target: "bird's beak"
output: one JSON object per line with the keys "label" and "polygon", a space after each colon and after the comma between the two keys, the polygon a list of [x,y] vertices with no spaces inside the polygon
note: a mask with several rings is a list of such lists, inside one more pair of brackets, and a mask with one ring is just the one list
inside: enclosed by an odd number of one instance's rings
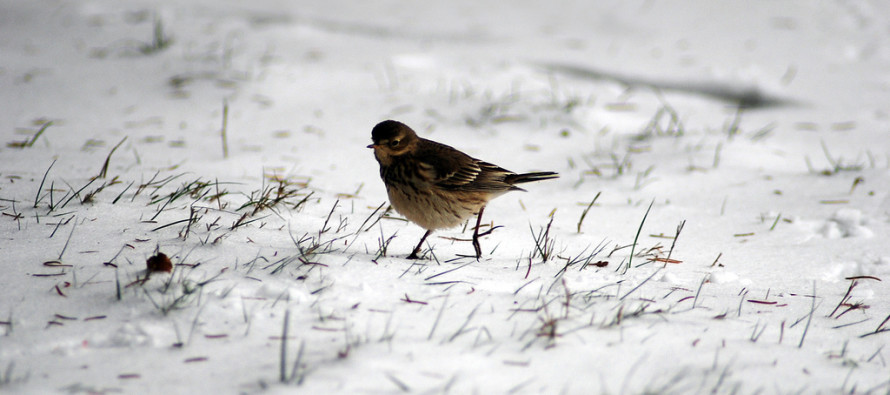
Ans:
{"label": "bird's beak", "polygon": [[371,144],[369,145],[365,148],[369,148],[372,149],[376,147],[374,144]]}

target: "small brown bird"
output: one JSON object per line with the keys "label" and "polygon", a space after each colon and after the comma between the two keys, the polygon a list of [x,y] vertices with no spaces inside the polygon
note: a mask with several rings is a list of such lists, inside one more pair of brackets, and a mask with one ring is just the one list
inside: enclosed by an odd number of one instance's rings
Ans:
{"label": "small brown bird", "polygon": [[490,163],[476,159],[452,147],[419,137],[410,127],[397,121],[387,120],[376,125],[372,131],[372,144],[367,147],[372,148],[380,167],[380,175],[385,184],[391,205],[407,219],[427,230],[407,259],[417,259],[424,241],[434,230],[458,226],[473,215],[478,215],[472,240],[477,260],[482,256],[478,238],[490,234],[493,228],[479,235],[479,229],[483,211],[488,201],[509,191],[525,191],[514,184],[557,178],[559,174],[552,172],[540,172],[517,174]]}

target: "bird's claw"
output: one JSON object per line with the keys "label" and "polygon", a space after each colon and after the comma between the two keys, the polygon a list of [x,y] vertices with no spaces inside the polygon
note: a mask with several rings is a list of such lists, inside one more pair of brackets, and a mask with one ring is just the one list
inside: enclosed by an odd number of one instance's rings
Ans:
{"label": "bird's claw", "polygon": [[503,226],[495,226],[484,232],[480,233],[476,232],[474,232],[472,240],[473,246],[475,250],[475,257],[478,262],[481,257],[482,253],[481,251],[481,247],[479,242],[479,238],[490,234],[496,229],[497,229]]}

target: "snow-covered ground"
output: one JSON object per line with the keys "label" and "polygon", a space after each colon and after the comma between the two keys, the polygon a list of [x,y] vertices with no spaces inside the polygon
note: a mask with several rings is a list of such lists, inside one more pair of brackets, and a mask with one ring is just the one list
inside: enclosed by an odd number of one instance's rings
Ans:
{"label": "snow-covered ground", "polygon": [[[304,391],[308,393],[890,393],[890,37],[890,8],[881,1],[687,1],[441,2],[141,1],[34,1],[0,2],[0,393],[242,393]],[[424,231],[387,211],[386,196],[369,144],[371,127],[389,118],[404,121],[425,136],[515,171],[556,170],[562,177],[498,198],[486,208],[484,222],[502,226],[483,240],[484,258],[477,262],[461,228],[434,234],[422,261],[404,259]],[[146,274],[146,260],[160,252],[170,257],[175,270]]]}

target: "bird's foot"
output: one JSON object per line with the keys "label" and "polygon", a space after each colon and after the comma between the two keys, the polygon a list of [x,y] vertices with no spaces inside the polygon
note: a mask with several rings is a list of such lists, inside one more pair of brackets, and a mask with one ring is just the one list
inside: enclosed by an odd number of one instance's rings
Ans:
{"label": "bird's foot", "polygon": [[482,254],[481,247],[479,242],[479,238],[490,234],[496,229],[503,226],[495,226],[482,233],[474,232],[472,240],[473,245],[475,252],[475,256],[478,262]]}
{"label": "bird's foot", "polygon": [[473,240],[472,241],[475,251],[475,257],[478,263],[481,257],[481,247],[478,240],[478,235],[474,234]]}
{"label": "bird's foot", "polygon": [[495,226],[484,232],[480,233],[476,236],[473,238],[476,238],[486,236],[490,234],[495,230],[504,226],[500,225],[497,225],[499,226]]}

